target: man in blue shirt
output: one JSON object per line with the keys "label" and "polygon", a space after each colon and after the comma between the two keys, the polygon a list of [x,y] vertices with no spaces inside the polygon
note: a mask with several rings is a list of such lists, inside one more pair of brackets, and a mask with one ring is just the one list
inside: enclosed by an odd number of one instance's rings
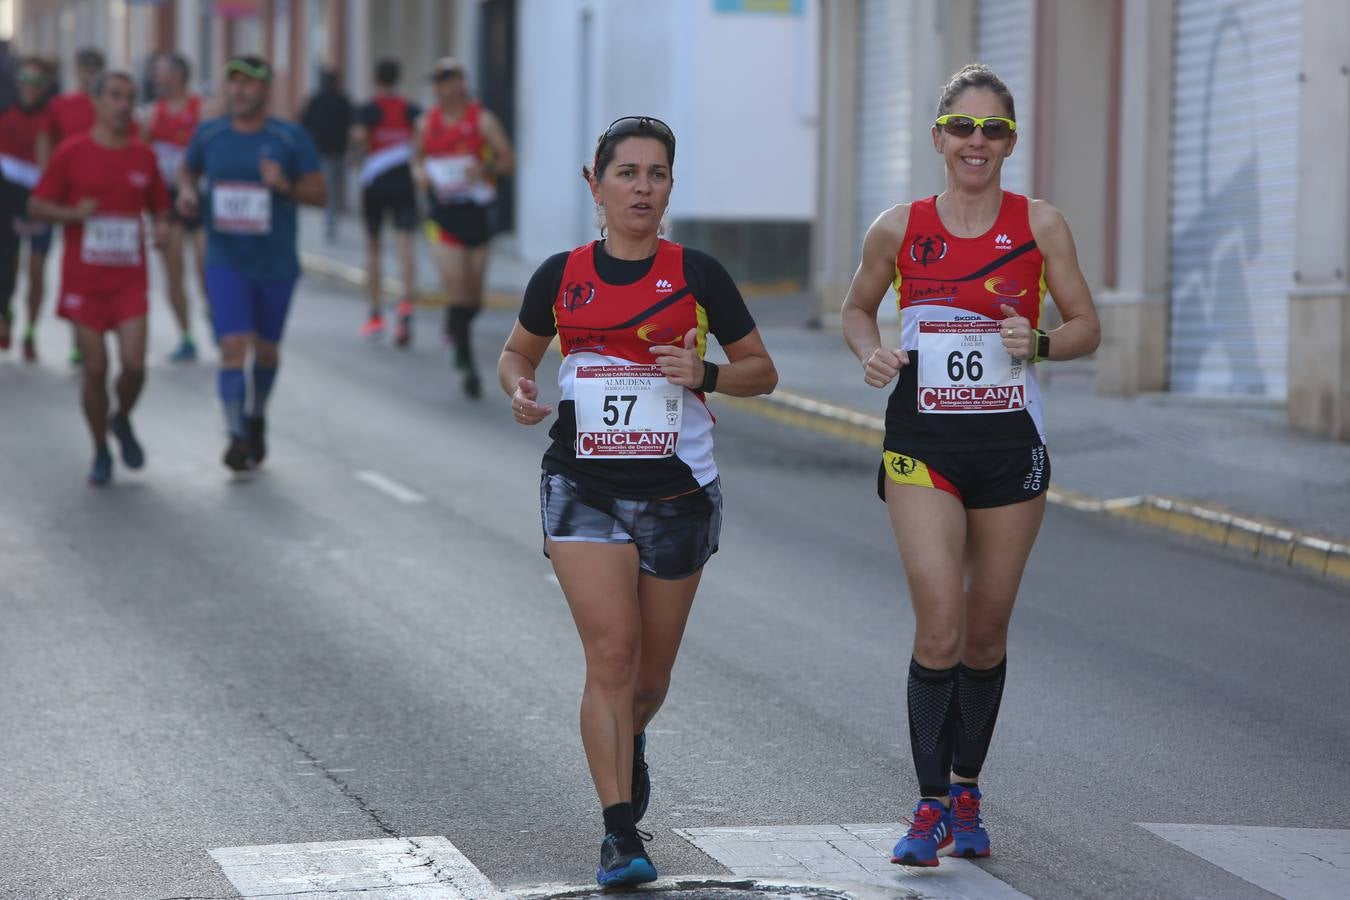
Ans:
{"label": "man in blue shirt", "polygon": [[[277,374],[280,341],[300,268],[296,241],[298,204],[322,206],[328,194],[314,143],[299,126],[268,116],[271,70],[266,61],[253,55],[232,58],[224,68],[227,115],[201,123],[191,139],[179,175],[177,206],[185,217],[203,213],[207,236],[206,284],[221,356],[218,389],[231,439],[223,461],[234,472],[246,471],[265,458],[265,407]],[[249,390],[244,368],[252,349],[252,404],[245,409]],[[198,185],[204,175],[206,185],[199,196]]]}

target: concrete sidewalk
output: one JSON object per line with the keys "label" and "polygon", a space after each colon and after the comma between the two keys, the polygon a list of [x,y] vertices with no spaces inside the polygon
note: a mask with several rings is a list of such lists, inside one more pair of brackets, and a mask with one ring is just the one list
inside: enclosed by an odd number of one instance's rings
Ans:
{"label": "concrete sidewalk", "polygon": [[[1162,528],[1303,572],[1350,583],[1350,444],[1320,440],[1291,430],[1280,405],[1247,401],[1193,398],[1164,393],[1122,399],[1095,394],[1091,359],[1041,366],[1053,476],[1052,502]],[[857,363],[832,322],[815,328],[816,308],[810,295],[796,294],[753,298],[749,303],[780,374],[779,389],[771,397],[744,401],[719,395],[718,400],[777,420],[880,448],[886,393],[865,386]],[[357,221],[348,219],[334,244],[324,243],[319,211],[306,210],[301,241],[307,269],[359,287],[363,282],[364,236]],[[515,306],[537,262],[514,259],[508,235],[495,242],[488,272],[489,291],[496,306]],[[433,304],[439,291],[424,240],[419,239],[419,289]],[[392,272],[392,250],[386,246],[387,265]]]}

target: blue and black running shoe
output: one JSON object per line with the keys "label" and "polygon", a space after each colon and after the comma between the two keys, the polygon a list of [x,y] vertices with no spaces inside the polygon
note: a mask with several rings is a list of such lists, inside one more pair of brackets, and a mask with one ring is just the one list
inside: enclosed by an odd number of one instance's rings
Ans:
{"label": "blue and black running shoe", "polygon": [[128,417],[118,415],[111,418],[110,429],[120,444],[122,461],[127,467],[134,470],[142,468],[145,462],[145,457],[143,449],[133,432]]}
{"label": "blue and black running shoe", "polygon": [[970,858],[981,858],[990,856],[990,840],[980,816],[980,804],[982,795],[978,787],[959,784],[952,784],[950,790],[951,805],[950,812],[954,842],[953,855]]}
{"label": "blue and black running shoe", "polygon": [[631,800],[634,812],[634,822],[640,822],[648,809],[651,793],[651,782],[645,757],[645,732],[636,735],[634,742]]}
{"label": "blue and black running shoe", "polygon": [[895,864],[924,867],[934,867],[938,865],[938,852],[952,843],[950,812],[938,800],[920,800],[916,806],[909,830],[894,847],[890,861]]}
{"label": "blue and black running shoe", "polygon": [[88,476],[88,484],[95,486],[105,486],[111,481],[113,464],[112,455],[105,446],[96,450],[96,454]]}
{"label": "blue and black running shoe", "polygon": [[602,887],[625,886],[655,881],[658,876],[655,868],[645,850],[642,837],[637,833],[624,833],[608,832],[602,842],[600,862],[596,875],[597,883]]}

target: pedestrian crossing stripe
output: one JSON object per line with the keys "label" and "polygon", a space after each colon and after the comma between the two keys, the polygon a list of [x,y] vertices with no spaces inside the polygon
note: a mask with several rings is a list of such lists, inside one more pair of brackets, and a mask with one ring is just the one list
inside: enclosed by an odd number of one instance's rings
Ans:
{"label": "pedestrian crossing stripe", "polygon": [[1350,829],[1334,829],[1185,824],[1140,823],[1140,827],[1230,873],[1277,896],[1302,900],[1340,900],[1350,896]]}

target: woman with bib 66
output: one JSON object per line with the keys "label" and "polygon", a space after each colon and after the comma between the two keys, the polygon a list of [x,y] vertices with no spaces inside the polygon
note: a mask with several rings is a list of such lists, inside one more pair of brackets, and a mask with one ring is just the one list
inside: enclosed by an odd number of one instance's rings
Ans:
{"label": "woman with bib 66", "polygon": [[[842,312],[844,337],[862,365],[864,382],[878,389],[897,382],[888,402],[883,458],[878,475],[878,492],[885,500],[907,579],[916,625],[907,689],[910,738],[920,795],[909,831],[894,846],[892,863],[936,867],[941,848],[969,857],[989,856],[990,838],[981,818],[978,782],[1003,694],[1008,626],[1022,575],[1043,517],[1050,474],[1036,369],[1048,360],[1070,360],[1091,353],[1099,343],[1099,323],[1067,222],[1053,205],[1002,190],[1000,168],[1016,147],[1018,132],[1013,97],[1002,81],[984,65],[969,65],[953,75],[941,94],[931,139],[946,165],[946,191],[936,196],[889,208],[870,227]],[[876,317],[883,296],[894,287],[901,321],[901,348],[882,347]],[[1040,328],[1041,308],[1048,290],[1064,321],[1048,334]]]}

